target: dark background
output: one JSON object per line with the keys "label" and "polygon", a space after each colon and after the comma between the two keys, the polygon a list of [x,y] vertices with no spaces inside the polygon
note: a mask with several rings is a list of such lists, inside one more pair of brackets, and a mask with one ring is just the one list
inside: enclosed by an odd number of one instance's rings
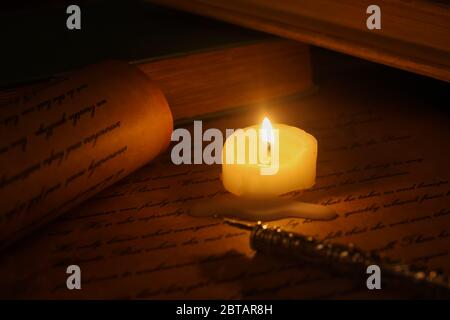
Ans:
{"label": "dark background", "polygon": [[[106,1],[102,0],[89,0],[69,1],[46,0],[42,1],[12,1],[1,4],[0,21],[0,37],[2,46],[0,52],[0,90],[31,83],[105,59],[117,59],[133,62],[153,59],[216,47],[232,45],[240,42],[257,41],[272,36],[210,19],[156,6],[137,0]],[[315,47],[311,47],[315,82],[319,85],[330,82],[344,80],[355,84],[355,90],[361,85],[377,87],[387,93],[402,91],[429,102],[430,106],[442,109],[448,113],[448,105],[450,94],[448,83]],[[66,7],[71,4],[78,4],[81,9],[81,30],[67,30],[66,25]],[[350,73],[352,79],[346,79]]]}

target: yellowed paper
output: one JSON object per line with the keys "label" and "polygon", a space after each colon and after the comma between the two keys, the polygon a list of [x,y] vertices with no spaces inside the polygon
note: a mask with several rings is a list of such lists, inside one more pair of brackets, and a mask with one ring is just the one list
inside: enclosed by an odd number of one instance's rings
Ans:
{"label": "yellowed paper", "polygon": [[106,62],[85,69],[15,99],[9,103],[3,103],[0,109],[0,239],[1,247],[90,197],[149,161],[162,151],[168,144],[172,126],[172,120],[169,108],[161,91],[135,67],[119,62]]}
{"label": "yellowed paper", "polygon": [[[185,213],[194,202],[220,198],[225,192],[219,179],[220,167],[203,165],[172,165],[170,159],[170,153],[166,153],[130,176],[92,198],[34,236],[19,243],[2,256],[0,267],[0,296],[12,298],[126,298],[154,299],[171,298],[289,298],[408,297],[411,293],[385,289],[369,291],[365,285],[300,262],[255,254],[249,247],[248,232],[229,227],[212,218],[194,218]],[[274,121],[298,126],[313,134],[319,141],[318,175],[316,185],[308,191],[290,194],[286,197],[332,206],[340,214],[336,220],[316,222],[300,219],[286,219],[275,224],[307,234],[342,242],[352,242],[365,249],[377,249],[380,253],[450,271],[449,243],[450,223],[448,163],[449,153],[449,131],[439,112],[414,107],[414,100],[404,108],[395,101],[367,101],[331,92],[313,97],[289,102],[268,111],[268,116]],[[259,122],[259,114],[250,114],[211,121],[204,127],[232,128],[243,127]],[[82,271],[82,290],[68,290],[66,286],[66,267],[72,264],[79,265]]]}

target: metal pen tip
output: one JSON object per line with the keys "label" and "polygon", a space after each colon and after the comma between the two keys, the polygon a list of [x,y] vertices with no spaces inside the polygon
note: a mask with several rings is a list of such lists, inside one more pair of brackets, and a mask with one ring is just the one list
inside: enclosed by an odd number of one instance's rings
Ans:
{"label": "metal pen tip", "polygon": [[246,230],[251,231],[256,225],[257,224],[251,223],[249,223],[238,220],[228,218],[224,217],[219,217],[222,219],[223,223],[227,224],[231,226]]}

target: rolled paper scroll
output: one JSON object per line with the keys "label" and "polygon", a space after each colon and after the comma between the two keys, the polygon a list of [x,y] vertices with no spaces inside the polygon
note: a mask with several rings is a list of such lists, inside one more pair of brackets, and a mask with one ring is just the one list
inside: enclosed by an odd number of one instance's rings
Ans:
{"label": "rolled paper scroll", "polygon": [[24,234],[54,218],[95,194],[151,160],[169,145],[173,124],[171,112],[163,94],[156,84],[135,67],[123,62],[109,61],[88,67],[26,94],[0,106],[0,249]]}

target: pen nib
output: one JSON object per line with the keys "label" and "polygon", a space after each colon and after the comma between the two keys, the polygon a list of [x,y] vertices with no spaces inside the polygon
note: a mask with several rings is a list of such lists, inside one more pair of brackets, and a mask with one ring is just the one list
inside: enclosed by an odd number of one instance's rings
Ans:
{"label": "pen nib", "polygon": [[[246,230],[252,230],[256,225],[252,223],[249,223],[234,219],[227,218],[225,217],[221,217],[223,222],[231,226]],[[261,223],[259,222],[258,222],[259,224]]]}

